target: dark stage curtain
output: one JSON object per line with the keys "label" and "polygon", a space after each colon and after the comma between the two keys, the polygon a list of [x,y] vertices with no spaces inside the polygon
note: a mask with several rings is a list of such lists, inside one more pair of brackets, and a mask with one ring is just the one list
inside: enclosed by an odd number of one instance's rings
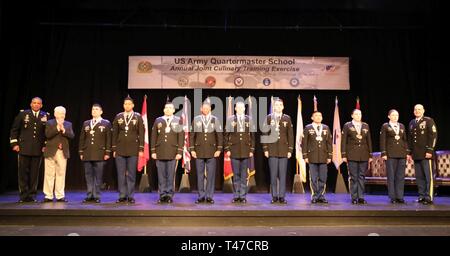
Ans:
{"label": "dark stage curtain", "polygon": [[[160,115],[167,95],[171,98],[187,94],[192,100],[193,90],[127,90],[128,55],[250,55],[313,56],[350,56],[350,69],[351,91],[337,91],[204,90],[204,95],[217,96],[224,100],[228,95],[264,97],[277,96],[285,100],[285,111],[296,123],[297,96],[301,95],[303,102],[303,116],[305,124],[309,122],[313,107],[312,98],[316,94],[326,124],[332,127],[335,95],[339,97],[341,124],[351,120],[350,113],[355,105],[355,97],[360,96],[363,119],[371,126],[375,152],[379,150],[378,137],[380,127],[387,119],[387,111],[392,108],[399,110],[401,123],[407,124],[413,117],[413,104],[423,103],[427,114],[435,119],[439,132],[437,149],[450,149],[450,116],[448,112],[448,79],[444,82],[445,70],[440,62],[445,51],[435,12],[422,13],[422,26],[411,28],[320,30],[205,29],[158,28],[140,27],[76,26],[50,26],[38,24],[42,17],[51,17],[52,13],[39,9],[32,14],[22,15],[20,8],[0,4],[0,32],[2,64],[0,107],[2,117],[0,153],[1,159],[0,192],[17,188],[17,160],[9,145],[9,130],[13,119],[20,109],[27,109],[32,96],[41,96],[44,101],[43,110],[52,113],[55,106],[62,105],[68,109],[66,119],[72,122],[77,135],[71,144],[72,157],[68,163],[66,185],[67,189],[85,189],[84,172],[77,154],[78,136],[82,122],[90,117],[90,105],[95,102],[103,104],[104,118],[112,120],[117,112],[122,111],[122,100],[128,93],[136,100],[135,111],[140,112],[144,94],[148,95],[148,116],[150,125]],[[256,154],[256,182],[260,191],[268,191],[269,173],[258,138]],[[115,164],[111,159],[106,167],[105,181],[110,188],[115,188],[116,179]],[[382,15],[352,15],[349,20],[356,24],[365,22],[369,19],[384,20]],[[156,168],[154,162],[150,160],[149,167],[153,190],[156,186]],[[288,180],[288,189],[292,184],[295,167],[295,158],[290,161]],[[220,163],[216,183],[216,189],[222,189],[222,168]],[[333,190],[335,174],[330,167],[329,188]],[[190,179],[195,190],[195,170]],[[198,115],[198,110],[193,108],[193,114]],[[283,15],[279,13],[276,18],[282,19]]]}

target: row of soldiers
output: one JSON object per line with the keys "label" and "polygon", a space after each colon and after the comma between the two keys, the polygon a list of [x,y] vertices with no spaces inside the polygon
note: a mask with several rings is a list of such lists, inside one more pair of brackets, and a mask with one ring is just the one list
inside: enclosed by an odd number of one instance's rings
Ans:
{"label": "row of soldiers", "polygon": [[[74,135],[71,123],[65,120],[65,108],[60,106],[55,108],[55,119],[48,120],[49,114],[41,110],[43,100],[35,96],[31,103],[31,108],[18,114],[11,130],[10,142],[13,150],[19,153],[19,180],[20,202],[36,202],[39,165],[43,154],[45,159],[44,202],[52,202],[55,197],[58,202],[67,202],[64,194],[65,172],[69,151],[69,141]],[[124,111],[116,115],[112,124],[102,117],[102,107],[95,103],[91,109],[92,119],[85,121],[80,134],[79,155],[84,164],[88,192],[84,202],[100,202],[100,187],[102,180],[104,164],[112,155],[115,159],[118,177],[119,197],[117,203],[135,203],[134,195],[137,161],[144,153],[144,123],[140,114],[133,111],[134,103],[132,98],[126,97],[123,104]],[[235,107],[236,114],[227,119],[227,127],[223,129],[219,119],[211,114],[211,103],[205,100],[200,108],[201,114],[194,118],[189,140],[190,144],[189,150],[196,163],[198,183],[198,196],[196,203],[214,204],[213,196],[217,160],[222,152],[231,159],[233,174],[233,203],[246,203],[248,162],[255,152],[255,126],[250,117],[245,114],[245,102],[236,102]],[[388,112],[389,122],[383,124],[380,134],[382,157],[386,160],[389,196],[392,203],[405,203],[403,196],[406,160],[414,159],[419,195],[419,203],[433,204],[433,188],[432,161],[437,135],[436,126],[433,119],[424,116],[424,107],[419,104],[414,107],[415,118],[409,123],[409,137],[404,125],[398,122],[399,113],[395,109]],[[182,158],[184,143],[184,130],[180,118],[174,116],[175,106],[169,102],[164,105],[164,115],[156,119],[151,129],[151,157],[156,161],[159,190],[159,203],[172,203],[174,194],[174,178],[177,161]],[[273,112],[266,117],[261,139],[264,155],[268,160],[270,172],[272,203],[286,204],[286,179],[288,159],[292,157],[294,146],[293,124],[290,117],[283,113],[284,105],[281,99],[273,101]],[[362,113],[356,108],[352,113],[352,121],[345,124],[342,130],[341,147],[343,161],[348,165],[352,204],[366,204],[364,197],[364,174],[372,159],[372,145],[369,125],[361,121]],[[305,127],[302,142],[303,157],[309,166],[311,193],[311,203],[329,203],[325,197],[327,174],[327,166],[332,160],[332,133],[329,127],[322,123],[322,112],[315,111],[312,115],[312,123]]]}

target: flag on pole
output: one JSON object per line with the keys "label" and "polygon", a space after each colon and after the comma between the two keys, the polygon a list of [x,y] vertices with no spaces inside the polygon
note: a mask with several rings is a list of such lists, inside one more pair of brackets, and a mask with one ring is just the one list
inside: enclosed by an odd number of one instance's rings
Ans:
{"label": "flag on pole", "polygon": [[[248,178],[246,179],[250,179],[251,177],[251,176],[255,175],[255,163],[254,158],[253,156],[249,158],[248,164],[248,168],[247,173],[248,171]],[[250,95],[248,98],[248,114],[249,118],[253,123],[252,112],[252,101]],[[252,127],[254,126],[249,126]]]}
{"label": "flag on pole", "polygon": [[356,104],[355,109],[358,109],[359,111],[360,107],[360,100],[358,95],[356,99]]}
{"label": "flag on pole", "polygon": [[298,98],[297,123],[296,130],[296,173],[300,174],[302,182],[306,182],[306,164],[303,158],[302,149],[303,126],[302,111],[302,102],[300,96]]}
{"label": "flag on pole", "polygon": [[186,173],[189,173],[191,169],[191,163],[190,165],[191,156],[189,150],[190,145],[189,134],[189,126],[190,128],[189,121],[189,115],[188,110],[190,109],[189,106],[189,102],[187,96],[185,96],[183,109],[182,118],[182,122],[184,133],[184,144],[183,151],[182,166]]}
{"label": "flag on pole", "polygon": [[338,168],[338,171],[341,164],[342,164],[341,149],[341,132],[340,121],[338,103],[338,99],[336,96],[335,103],[334,117],[333,126],[333,153],[332,160],[337,170]]}
{"label": "flag on pole", "polygon": [[143,121],[145,131],[144,138],[144,154],[143,156],[139,156],[137,169],[140,171],[146,166],[147,162],[150,158],[149,153],[149,143],[148,128],[147,109],[147,95],[144,96],[144,101],[142,106],[142,110],[141,114]]}
{"label": "flag on pole", "polygon": [[314,95],[313,99],[314,107],[314,111],[318,111],[318,105],[316,96]]}
{"label": "flag on pole", "polygon": [[[230,179],[233,175],[231,161],[230,157],[225,154],[224,157],[224,180],[226,181]],[[226,114],[227,120],[233,115],[232,104],[232,96],[228,97],[228,101],[227,116]]]}

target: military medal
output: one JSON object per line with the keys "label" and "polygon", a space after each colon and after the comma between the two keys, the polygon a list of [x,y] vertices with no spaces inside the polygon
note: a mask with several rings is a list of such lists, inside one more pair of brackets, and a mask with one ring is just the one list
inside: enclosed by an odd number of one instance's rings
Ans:
{"label": "military medal", "polygon": [[167,118],[171,121],[169,123],[165,117],[164,119],[166,123],[165,132],[166,133],[170,133],[171,129],[170,126],[173,119],[169,118]]}
{"label": "military medal", "polygon": [[95,127],[97,123],[99,123],[101,119],[97,121],[98,120],[91,119],[90,122],[90,133],[92,136],[95,132],[94,127]]}
{"label": "military medal", "polygon": [[239,118],[238,116],[237,119],[239,126],[239,132],[244,132],[244,126],[245,118],[243,117]]}
{"label": "military medal", "polygon": [[360,140],[364,137],[361,135],[361,133],[362,124],[359,124],[357,127],[354,122],[353,120],[352,122],[353,126],[354,124],[355,130],[357,133],[356,138]]}
{"label": "military medal", "polygon": [[[127,118],[125,118],[125,131],[127,132],[129,129],[129,125],[134,116],[134,112],[132,112],[127,122]],[[125,114],[124,115],[125,117]]]}
{"label": "military medal", "polygon": [[400,131],[399,126],[400,125],[389,122],[389,124],[392,128],[395,133],[395,137],[394,135],[395,140],[400,140],[400,136],[399,135]]}
{"label": "military medal", "polygon": [[208,128],[210,124],[212,119],[210,115],[210,117],[206,123],[205,120],[206,122],[206,118],[203,114],[201,117],[202,122],[204,126],[204,132],[206,133],[208,132]]}
{"label": "military medal", "polygon": [[313,125],[312,125],[314,129],[316,136],[316,141],[321,141],[323,140],[322,135],[323,129],[323,125],[317,125],[320,126],[320,129],[317,129],[317,126]]}

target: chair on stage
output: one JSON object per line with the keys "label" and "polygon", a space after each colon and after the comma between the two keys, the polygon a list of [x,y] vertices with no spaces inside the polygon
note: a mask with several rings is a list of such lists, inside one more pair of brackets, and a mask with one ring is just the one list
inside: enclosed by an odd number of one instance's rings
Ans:
{"label": "chair on stage", "polygon": [[450,151],[446,150],[447,151],[436,151],[436,168],[437,166],[436,174],[435,183],[436,181],[436,186],[450,186]]}

